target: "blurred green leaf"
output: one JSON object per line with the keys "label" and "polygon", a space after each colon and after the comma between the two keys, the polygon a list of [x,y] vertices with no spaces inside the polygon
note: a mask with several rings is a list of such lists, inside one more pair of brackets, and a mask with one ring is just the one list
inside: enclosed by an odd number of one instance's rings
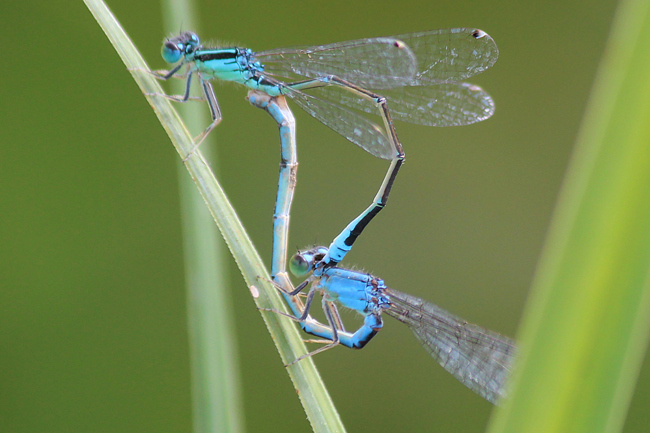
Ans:
{"label": "blurred green leaf", "polygon": [[650,328],[650,288],[648,279],[650,267],[650,72],[650,46],[646,40],[650,27],[650,2],[625,0],[620,3],[605,53],[603,57],[574,153],[535,280],[518,339],[523,347],[514,380],[514,388],[503,408],[494,413],[489,432],[564,432],[579,433],[616,432],[621,431],[647,345]]}

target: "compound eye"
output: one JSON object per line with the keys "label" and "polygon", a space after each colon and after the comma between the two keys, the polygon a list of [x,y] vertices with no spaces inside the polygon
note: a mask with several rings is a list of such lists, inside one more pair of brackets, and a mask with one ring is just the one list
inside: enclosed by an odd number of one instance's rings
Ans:
{"label": "compound eye", "polygon": [[164,60],[168,63],[172,64],[178,62],[181,58],[184,48],[184,44],[176,44],[170,41],[168,41],[163,44],[161,51],[161,54]]}
{"label": "compound eye", "polygon": [[299,277],[306,275],[310,270],[310,262],[305,259],[300,253],[294,255],[291,259],[289,263],[289,268],[291,272],[294,276]]}

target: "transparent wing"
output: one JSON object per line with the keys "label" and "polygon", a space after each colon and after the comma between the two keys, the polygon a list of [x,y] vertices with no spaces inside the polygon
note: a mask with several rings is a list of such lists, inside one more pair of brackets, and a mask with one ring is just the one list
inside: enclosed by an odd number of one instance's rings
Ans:
{"label": "transparent wing", "polygon": [[331,74],[352,82],[361,87],[369,89],[385,89],[410,85],[421,85],[425,86],[442,81],[462,81],[485,70],[493,65],[498,57],[498,49],[493,39],[480,29],[454,28],[407,34],[389,37],[364,39],[312,47],[283,48],[256,53],[253,58],[265,65],[264,73],[286,82],[298,80],[302,77],[313,78]]}
{"label": "transparent wing", "polygon": [[436,84],[425,87],[417,87],[411,86],[395,89],[382,91],[389,102],[389,107],[394,119],[399,119],[407,122],[424,125],[442,127],[467,125],[487,119],[494,114],[494,101],[481,87],[467,83],[460,83],[451,82]]}
{"label": "transparent wing", "polygon": [[289,97],[306,112],[336,132],[340,134],[372,155],[380,158],[389,160],[393,159],[396,155],[383,127],[378,125],[359,113],[353,111],[332,102],[283,86],[283,93]]}
{"label": "transparent wing", "polygon": [[[400,120],[416,124],[441,127],[467,125],[484,120],[492,116],[494,112],[494,103],[492,99],[482,88],[468,83],[440,82],[423,87],[416,81],[411,82],[415,85],[381,90],[379,94],[387,98],[390,112],[393,120]],[[309,90],[309,92],[321,98],[371,114],[377,114],[377,109],[371,103],[336,85]]]}
{"label": "transparent wing", "polygon": [[255,53],[253,61],[259,61],[264,67],[264,73],[284,82],[333,75],[365,88],[386,88],[403,86],[415,77],[417,60],[411,49],[399,40],[390,38],[372,38],[311,47],[303,47],[283,48]]}
{"label": "transparent wing", "polygon": [[511,339],[469,323],[447,312],[434,304],[413,296],[390,289],[386,290],[392,305],[385,313],[408,325],[422,345],[439,364],[465,385],[489,401],[495,404],[506,395],[506,383],[513,364],[516,351],[516,343]]}
{"label": "transparent wing", "polygon": [[498,48],[493,39],[486,33],[478,29],[454,28],[392,36],[400,40],[410,47],[418,62],[416,78],[420,85],[440,81],[462,81],[487,69],[495,63],[498,57]]}

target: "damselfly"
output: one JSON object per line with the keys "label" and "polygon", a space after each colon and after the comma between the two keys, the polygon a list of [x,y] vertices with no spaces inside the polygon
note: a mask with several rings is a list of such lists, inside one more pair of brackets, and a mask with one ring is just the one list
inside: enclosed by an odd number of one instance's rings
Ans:
{"label": "damselfly", "polygon": [[[328,249],[324,247],[317,247],[297,254],[290,260],[290,270],[297,276],[304,276],[311,273],[309,278],[288,295],[294,296],[310,285],[306,297],[304,310],[300,316],[289,316],[299,322],[305,331],[325,339],[326,345],[299,358],[295,362],[339,344],[352,348],[362,349],[377,333],[383,326],[381,315],[385,313],[408,326],[422,345],[439,364],[466,386],[494,404],[505,396],[507,382],[517,348],[513,340],[468,322],[423,299],[397,291],[386,286],[383,280],[372,275],[333,266],[325,267],[318,266]],[[360,313],[364,318],[364,324],[354,333],[346,332],[335,303]],[[319,291],[322,295],[322,304],[329,327],[312,326],[313,320],[307,320],[314,295]]]}
{"label": "damselfly", "polygon": [[[404,159],[404,153],[394,128],[392,118],[423,125],[438,126],[466,125],[489,118],[494,112],[493,100],[481,88],[462,81],[492,66],[498,57],[498,49],[490,36],[478,29],[457,28],[385,37],[364,39],[318,46],[285,48],[256,52],[246,48],[203,48],[196,33],[186,32],[163,42],[162,55],[166,62],[178,65],[158,78],[169,79],[187,65],[185,94],[181,96],[165,96],[179,102],[189,101],[192,76],[197,74],[212,116],[212,123],[195,140],[198,145],[221,120],[221,111],[210,80],[215,79],[236,82],[272,96],[286,95],[313,117],[373,155],[392,161],[372,204],[335,239],[324,262],[334,264],[340,262],[370,220],[385,206],[395,177]],[[377,113],[382,119],[383,127],[367,117],[365,113]]]}

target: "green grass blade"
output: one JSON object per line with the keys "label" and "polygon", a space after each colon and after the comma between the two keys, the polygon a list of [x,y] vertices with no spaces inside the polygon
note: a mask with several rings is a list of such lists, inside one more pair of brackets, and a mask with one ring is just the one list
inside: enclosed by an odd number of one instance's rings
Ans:
{"label": "green grass blade", "polygon": [[650,3],[625,0],[620,3],[605,54],[602,60],[563,189],[525,313],[519,337],[522,350],[510,397],[492,419],[489,431],[494,432],[562,432],[581,433],[616,432],[622,429],[639,370],[647,347],[650,325],[650,46],[646,40],[650,30]]}
{"label": "green grass blade", "polygon": [[[228,266],[226,247],[199,192],[180,161],[178,165],[184,259],[186,272],[188,332],[190,353],[193,431],[197,433],[218,432],[244,432],[244,423],[234,321],[231,313],[232,307],[231,294],[227,270]],[[187,28],[198,29],[196,23],[195,2],[188,0],[163,0],[162,4],[165,33],[170,34],[180,28],[183,22]],[[191,131],[199,131],[210,122],[203,104],[178,104],[177,109]],[[202,148],[214,171],[217,165],[208,152],[212,148],[217,134],[212,134],[204,140]],[[170,84],[173,94],[182,94],[185,89],[184,80],[173,80]]]}
{"label": "green grass blade", "polygon": [[[255,285],[259,290],[259,295],[254,299],[258,308],[269,308],[286,311],[285,304],[275,288],[270,283],[270,278],[263,264],[225,195],[205,161],[198,151],[184,163],[197,186],[219,228],[249,287]],[[287,368],[313,429],[317,432],[343,432],[344,428],[326,389],[311,359],[306,359]],[[104,3],[98,0],[85,0],[86,4],[106,34],[142,91],[146,93],[163,93],[156,79],[145,71],[149,70],[146,64]],[[296,327],[293,322],[274,313],[263,313],[264,320],[285,364],[306,352],[306,348]],[[194,146],[192,139],[169,100],[159,97],[147,97],[180,156],[183,158],[191,152]]]}

